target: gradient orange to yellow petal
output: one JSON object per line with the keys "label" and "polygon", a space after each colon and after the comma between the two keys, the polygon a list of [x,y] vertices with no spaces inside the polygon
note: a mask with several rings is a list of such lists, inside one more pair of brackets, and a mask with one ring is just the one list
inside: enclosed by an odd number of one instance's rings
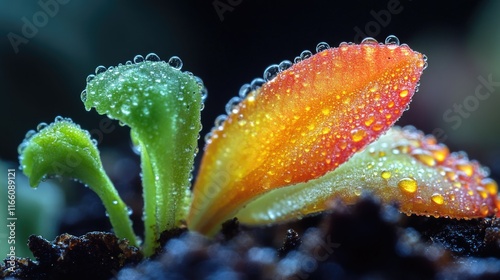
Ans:
{"label": "gradient orange to yellow petal", "polygon": [[342,44],[336,48],[329,48],[293,65],[248,95],[232,112],[221,126],[214,130],[207,144],[195,185],[193,202],[187,223],[191,229],[206,234],[213,234],[225,220],[258,195],[273,189],[285,187],[317,178],[333,170],[390,128],[407,107],[414,93],[425,65],[424,56],[405,45],[359,44]]}

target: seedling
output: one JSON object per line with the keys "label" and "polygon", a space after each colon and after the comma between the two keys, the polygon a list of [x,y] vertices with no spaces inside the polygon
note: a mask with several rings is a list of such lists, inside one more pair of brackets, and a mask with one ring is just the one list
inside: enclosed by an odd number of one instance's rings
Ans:
{"label": "seedling", "polygon": [[[131,127],[131,137],[141,154],[145,229],[143,251],[148,257],[157,249],[160,232],[179,226],[184,220],[190,229],[212,237],[223,222],[236,216],[243,224],[258,225],[282,222],[325,210],[333,199],[339,198],[348,203],[355,202],[363,192],[375,193],[384,203],[398,202],[401,211],[408,214],[443,216],[454,218],[471,218],[498,215],[497,185],[476,161],[470,161],[464,153],[450,153],[447,147],[413,128],[392,127],[406,109],[418,87],[420,77],[427,64],[425,56],[412,50],[392,35],[382,44],[369,37],[359,45],[343,43],[332,49],[325,43],[318,44],[315,54],[306,50],[292,62],[286,61],[268,67],[264,72],[264,79],[258,78],[241,88],[239,96],[232,99],[226,106],[227,115],[219,116],[212,131],[207,135],[203,158],[193,191],[190,190],[190,178],[200,127],[200,115],[206,90],[201,80],[190,73],[181,71],[182,61],[174,56],[166,63],[153,54],[137,57],[123,65],[107,68],[100,66],[87,79],[87,86],[80,96],[87,110],[93,109]],[[73,177],[90,186],[103,201],[116,234],[138,246],[125,206],[102,168],[97,149],[88,134],[68,119],[58,118],[53,124],[41,127],[38,133],[30,133],[20,147],[20,164],[34,187],[46,175]],[[67,159],[71,155],[78,159],[77,163]]]}

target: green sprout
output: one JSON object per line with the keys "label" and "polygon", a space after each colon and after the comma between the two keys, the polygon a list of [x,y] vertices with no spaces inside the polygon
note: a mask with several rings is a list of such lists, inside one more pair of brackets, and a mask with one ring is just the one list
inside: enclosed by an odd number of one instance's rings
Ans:
{"label": "green sprout", "polygon": [[[131,137],[140,152],[143,184],[145,231],[143,249],[145,256],[151,256],[158,246],[159,235],[164,231],[179,226],[186,216],[191,201],[190,178],[201,127],[200,114],[203,104],[205,89],[201,80],[190,73],[180,71],[183,62],[177,57],[172,57],[168,63],[161,61],[156,54],[149,54],[145,59],[141,56],[137,56],[126,64],[107,68],[100,66],[96,68],[95,75],[89,75],[86,88],[80,96],[87,110],[94,108],[100,114],[106,114],[110,117],[131,128]],[[21,165],[26,175],[30,177],[30,184],[35,187],[46,175],[52,175],[76,178],[94,190],[103,202],[117,236],[128,239],[134,247],[139,245],[127,213],[127,207],[120,198],[112,183],[104,172],[97,150],[88,133],[69,120],[59,118],[52,124],[47,126],[43,125],[35,135],[28,137],[21,145],[20,153]]]}
{"label": "green sprout", "polygon": [[30,132],[20,146],[20,162],[24,172],[29,178],[30,186],[36,186],[49,175],[54,176],[63,176],[76,179],[89,186],[101,199],[105,207],[117,236],[128,239],[132,245],[137,246],[138,242],[132,228],[132,224],[128,215],[128,208],[122,200],[103,168],[96,145],[91,139],[89,133],[67,118],[56,117],[55,122],[49,125],[42,123],[38,125],[38,133]]}

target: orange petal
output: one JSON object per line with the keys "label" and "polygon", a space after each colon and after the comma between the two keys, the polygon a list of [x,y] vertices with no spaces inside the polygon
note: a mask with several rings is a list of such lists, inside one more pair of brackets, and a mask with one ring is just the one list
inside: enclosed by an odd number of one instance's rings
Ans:
{"label": "orange petal", "polygon": [[239,221],[246,224],[265,224],[285,221],[309,214],[324,211],[332,200],[339,199],[346,203],[355,203],[363,192],[369,192],[380,198],[385,203],[397,203],[401,211],[408,214],[427,215],[456,218],[474,218],[498,215],[498,187],[495,181],[487,177],[489,173],[475,161],[470,161],[464,153],[450,153],[446,146],[438,143],[433,136],[425,136],[414,128],[410,127],[405,128],[393,127],[388,132],[356,154],[348,161],[335,170],[319,178],[285,188],[276,189],[266,193],[249,203],[237,213]]}
{"label": "orange petal", "polygon": [[317,178],[333,170],[392,126],[409,104],[426,63],[422,54],[413,51],[406,45],[387,45],[367,43],[359,45],[343,43],[340,47],[327,49],[295,64],[250,94],[236,107],[222,124],[214,130],[207,144],[194,189],[194,199],[188,219],[189,228],[204,233],[214,233],[221,223],[258,195],[269,190],[295,184]]}

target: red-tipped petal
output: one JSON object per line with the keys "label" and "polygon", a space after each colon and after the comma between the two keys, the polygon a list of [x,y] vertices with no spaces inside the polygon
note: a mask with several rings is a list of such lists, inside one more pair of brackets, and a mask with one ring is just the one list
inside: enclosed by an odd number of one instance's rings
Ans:
{"label": "red-tipped petal", "polygon": [[234,109],[223,124],[215,130],[206,148],[194,190],[194,199],[188,219],[189,228],[204,233],[213,233],[221,223],[258,195],[267,191],[315,179],[334,169],[390,128],[409,104],[425,65],[423,55],[413,51],[407,46],[370,44],[352,45],[344,44],[339,47],[325,50],[290,67],[252,93]]}

